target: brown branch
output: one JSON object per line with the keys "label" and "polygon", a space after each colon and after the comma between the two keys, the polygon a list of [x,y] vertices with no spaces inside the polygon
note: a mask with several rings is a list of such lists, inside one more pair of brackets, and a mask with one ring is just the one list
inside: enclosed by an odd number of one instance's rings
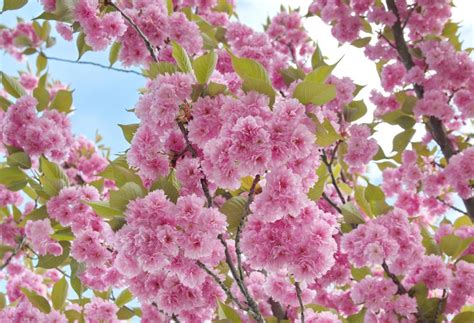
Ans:
{"label": "brown branch", "polygon": [[395,274],[391,273],[386,262],[385,261],[382,263],[382,267],[387,275],[397,287],[397,294],[401,295],[406,294],[408,293],[406,289],[402,284],[398,277]]}
{"label": "brown branch", "polygon": [[[387,8],[396,16],[396,21],[392,27],[392,30],[400,60],[404,65],[407,71],[408,71],[415,66],[413,59],[409,51],[403,32],[403,28],[398,9],[394,0],[387,0]],[[444,127],[441,120],[431,115],[426,122],[426,125],[428,130],[435,141],[439,146],[445,158],[449,162],[450,158],[456,154],[456,153]],[[474,197],[467,199],[462,199],[470,218],[474,220]],[[424,88],[419,84],[414,84],[414,89],[418,99],[423,99],[424,93]]]}
{"label": "brown branch", "polygon": [[271,297],[267,300],[269,304],[270,304],[273,316],[277,319],[277,323],[279,323],[284,320],[288,320],[287,312],[283,310],[283,309],[280,303],[276,301],[272,298]]}
{"label": "brown branch", "polygon": [[77,64],[89,65],[99,67],[105,69],[114,71],[119,72],[137,74],[135,75],[145,76],[144,74],[134,70],[123,69],[121,68],[117,68],[110,66],[104,65],[99,63],[88,61],[80,61],[72,60],[61,58],[49,56],[44,55],[47,59],[61,62]]}
{"label": "brown branch", "polygon": [[[187,130],[182,122],[178,121],[178,126],[181,132],[182,133],[186,143],[186,148],[191,154],[193,158],[198,158],[198,155],[196,151],[189,140],[188,134],[189,134],[188,130]],[[201,169],[202,176],[200,180],[203,192],[206,197],[207,201],[207,205],[208,207],[212,207],[213,203],[209,188],[209,185],[207,179],[205,175]]]}
{"label": "brown branch", "polygon": [[324,198],[338,213],[342,214],[342,210],[338,207],[336,203],[334,203],[323,191],[322,196]]}
{"label": "brown branch", "polygon": [[331,180],[332,183],[335,188],[338,195],[342,203],[344,204],[347,202],[346,201],[344,197],[337,184],[337,182],[332,169],[332,163],[333,159],[331,162],[328,161],[327,156],[324,149],[322,151],[323,153],[321,157],[324,164],[325,164],[329,174],[330,174]]}
{"label": "brown branch", "polygon": [[254,179],[250,188],[247,201],[245,207],[245,213],[241,218],[237,230],[235,240],[235,244],[237,259],[237,266],[242,284],[244,281],[244,277],[243,273],[241,256],[242,254],[240,247],[240,240],[241,234],[247,218],[250,213],[250,206],[254,199],[255,193],[255,189],[260,179],[260,175],[258,173]]}
{"label": "brown branch", "polygon": [[249,306],[248,311],[251,316],[259,323],[263,323],[264,321],[263,317],[259,310],[258,306],[251,296],[246,287],[242,282],[239,277],[239,275],[233,263],[227,244],[221,233],[218,237],[218,238],[224,247],[225,256],[226,262],[229,267],[231,274],[239,288],[246,300],[247,305]]}
{"label": "brown branch", "polygon": [[134,21],[122,10],[114,3],[110,0],[105,0],[105,4],[110,6],[112,7],[119,12],[126,21],[133,27],[144,42],[154,62],[158,62],[157,56],[156,56],[154,47],[148,38]]}
{"label": "brown branch", "polygon": [[223,289],[229,299],[239,307],[240,309],[245,311],[245,309],[242,305],[237,299],[238,298],[234,297],[231,291],[216,274],[209,269],[205,264],[200,261],[197,261],[196,264],[213,278],[216,283]]}
{"label": "brown branch", "polygon": [[18,244],[11,254],[0,267],[0,271],[1,271],[9,265],[12,260],[18,253],[23,247],[24,244],[26,240],[26,236],[22,236]]}
{"label": "brown branch", "polygon": [[442,315],[443,311],[444,311],[445,303],[447,299],[447,290],[445,289],[443,289],[443,293],[441,298],[438,303],[437,306],[434,318],[433,319],[434,322],[438,322],[437,321],[438,316]]}
{"label": "brown branch", "polygon": [[305,322],[304,309],[304,305],[302,299],[301,292],[302,294],[300,286],[298,282],[295,282],[295,284],[296,292],[300,308],[301,312],[301,323],[303,323]]}
{"label": "brown branch", "polygon": [[436,199],[453,210],[458,212],[464,215],[469,215],[468,213],[456,207],[455,206],[448,203],[441,198],[439,197],[436,198]]}

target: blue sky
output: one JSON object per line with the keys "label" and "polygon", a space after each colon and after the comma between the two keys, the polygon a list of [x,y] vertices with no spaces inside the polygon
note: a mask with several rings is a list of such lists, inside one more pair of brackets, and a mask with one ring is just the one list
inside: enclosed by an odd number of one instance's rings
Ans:
{"label": "blue sky", "polygon": [[[74,90],[74,105],[76,109],[71,118],[74,133],[83,134],[93,140],[98,129],[103,138],[103,143],[111,148],[114,154],[123,151],[129,146],[123,138],[121,130],[117,125],[138,122],[133,113],[126,112],[126,109],[132,108],[138,99],[137,89],[145,85],[145,78],[136,75],[116,72],[91,66],[49,61],[49,72],[52,77],[70,85]],[[324,53],[336,60],[343,55],[350,58],[343,60],[334,73],[339,76],[348,75],[360,84],[367,84],[367,94],[370,88],[377,86],[378,78],[374,68],[363,56],[360,50],[344,46],[340,47],[330,35],[329,28],[315,18],[310,18],[304,23],[311,36],[321,45]],[[237,11],[241,21],[259,30],[268,15],[273,16],[279,10],[280,4],[306,8],[311,1],[307,0],[287,0],[283,1],[267,0],[237,0]],[[468,14],[474,11],[474,1],[466,0],[454,1],[458,7],[454,12],[454,19],[458,21],[463,20],[462,37],[467,48],[473,46],[473,16]],[[12,26],[16,23],[16,16],[20,16],[27,20],[39,15],[42,11],[42,6],[36,1],[30,1],[27,5],[19,11],[5,12],[0,17],[0,23],[5,25]],[[75,42],[67,42],[57,36],[57,44],[46,52],[47,56],[52,56],[71,59],[77,59],[77,52]],[[24,64],[16,61],[2,52],[0,56],[0,69],[11,75],[16,75],[17,70],[24,68]],[[100,62],[108,65],[107,52],[87,52],[80,60]],[[386,132],[393,136],[399,130],[395,128],[386,128]],[[362,63],[355,66],[353,63],[356,59]],[[381,132],[381,138],[386,137],[386,133]]]}

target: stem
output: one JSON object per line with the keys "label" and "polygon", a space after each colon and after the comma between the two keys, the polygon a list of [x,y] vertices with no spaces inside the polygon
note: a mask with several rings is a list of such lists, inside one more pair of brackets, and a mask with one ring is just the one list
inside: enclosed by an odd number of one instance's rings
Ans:
{"label": "stem", "polygon": [[298,282],[295,282],[295,284],[296,292],[297,296],[301,311],[301,323],[304,323],[305,321],[304,311],[304,307],[301,295],[301,290],[300,286]]}
{"label": "stem", "polygon": [[[413,59],[409,51],[403,32],[403,28],[398,9],[395,3],[395,0],[387,0],[387,7],[396,16],[396,21],[392,27],[392,31],[394,36],[398,54],[401,61],[404,65],[407,71],[408,71],[415,66]],[[435,141],[439,146],[448,163],[450,158],[456,154],[451,142],[444,128],[441,120],[431,115],[426,122],[426,125],[428,130]],[[470,218],[474,221],[474,197],[467,199],[462,199]],[[423,99],[424,91],[424,87],[418,84],[414,84],[414,89],[418,99]]]}
{"label": "stem", "polygon": [[277,318],[277,323],[279,323],[283,320],[288,320],[287,314],[286,311],[284,311],[280,303],[276,301],[272,298],[271,297],[268,299],[268,303],[270,304],[273,316]]}
{"label": "stem", "polygon": [[229,267],[231,274],[238,286],[240,290],[246,299],[247,304],[249,307],[248,311],[255,321],[259,323],[263,323],[264,321],[256,303],[250,295],[246,287],[240,279],[237,271],[232,261],[231,255],[230,255],[227,244],[225,240],[221,234],[218,237],[224,247],[226,262]]}
{"label": "stem", "polygon": [[328,161],[327,156],[325,150],[323,150],[323,154],[321,157],[323,162],[326,166],[331,178],[332,183],[335,188],[338,195],[342,203],[345,204],[346,202],[344,197],[337,184],[337,182],[332,169],[332,161],[334,160],[331,160],[331,162]]}
{"label": "stem", "polygon": [[0,271],[1,271],[9,265],[11,261],[18,253],[23,247],[24,244],[26,240],[26,236],[22,236],[20,241],[16,247],[12,252],[11,254],[6,260],[0,267]]}
{"label": "stem", "polygon": [[257,174],[254,179],[250,188],[244,214],[240,220],[236,233],[235,244],[237,259],[237,267],[239,272],[240,280],[244,283],[244,277],[243,273],[241,256],[242,254],[240,247],[240,239],[243,228],[246,220],[248,216],[251,212],[250,210],[250,206],[254,199],[255,193],[255,189],[260,179],[260,175]]}
{"label": "stem", "polygon": [[434,322],[437,322],[437,318],[443,313],[446,300],[447,300],[447,293],[446,289],[443,289],[443,293],[441,298],[438,303],[437,306],[436,312],[434,318]]}
{"label": "stem", "polygon": [[61,58],[49,56],[44,55],[44,57],[50,60],[69,63],[77,64],[90,65],[98,67],[105,69],[119,72],[130,73],[142,76],[146,76],[145,75],[137,71],[118,68],[116,68],[109,66],[103,65],[99,63],[87,61],[78,61]]}
{"label": "stem", "polygon": [[110,6],[112,7],[119,12],[126,21],[133,27],[144,42],[154,62],[158,62],[153,45],[136,23],[134,23],[132,19],[114,3],[110,0],[105,0],[105,4]]}
{"label": "stem", "polygon": [[231,291],[216,274],[206,267],[206,265],[200,261],[197,261],[196,264],[213,278],[216,283],[223,289],[229,299],[237,305],[241,310],[245,310],[241,303],[234,297]]}
{"label": "stem", "polygon": [[455,206],[448,203],[441,198],[439,197],[436,198],[436,199],[453,210],[458,212],[464,215],[468,215],[469,214],[464,211],[460,209]]}
{"label": "stem", "polygon": [[322,196],[324,198],[338,213],[342,214],[342,210],[338,207],[336,203],[334,203],[323,191]]}
{"label": "stem", "polygon": [[[191,154],[193,158],[198,158],[198,155],[196,151],[189,140],[188,134],[189,134],[188,130],[187,130],[182,122],[178,121],[178,126],[181,132],[182,133],[186,143],[186,148]],[[212,207],[213,203],[209,188],[208,182],[204,172],[203,173],[201,169],[202,176],[200,180],[203,192],[206,197],[207,201],[208,207]]]}
{"label": "stem", "polygon": [[398,277],[394,274],[390,272],[388,266],[385,261],[382,263],[382,267],[387,275],[397,286],[398,290],[397,289],[397,294],[403,295],[408,293],[407,291],[400,281]]}

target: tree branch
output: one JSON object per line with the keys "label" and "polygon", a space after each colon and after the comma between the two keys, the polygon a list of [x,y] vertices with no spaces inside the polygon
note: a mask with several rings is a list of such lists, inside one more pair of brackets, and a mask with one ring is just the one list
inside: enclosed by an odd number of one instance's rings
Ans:
{"label": "tree branch", "polygon": [[[387,0],[387,8],[396,16],[396,21],[392,27],[392,31],[394,36],[398,54],[407,71],[414,67],[415,65],[404,37],[403,28],[398,9],[394,0]],[[426,125],[428,130],[435,141],[439,146],[445,158],[449,162],[450,158],[456,154],[452,144],[444,128],[441,120],[431,115],[426,123]],[[474,197],[467,199],[463,199],[463,201],[470,218],[474,220]],[[422,99],[424,95],[424,87],[418,84],[414,84],[414,89],[418,99]]]}
{"label": "tree branch", "polygon": [[295,284],[296,292],[298,300],[300,306],[301,314],[301,323],[303,323],[305,322],[304,309],[304,305],[302,299],[301,292],[302,294],[300,286],[298,282],[295,282]]}
{"label": "tree branch", "polygon": [[402,284],[399,279],[395,274],[391,273],[386,262],[385,261],[382,263],[382,267],[387,275],[393,282],[397,287],[397,294],[401,295],[406,294],[408,293],[406,289]]}
{"label": "tree branch", "polygon": [[242,284],[244,281],[244,277],[243,273],[241,256],[242,254],[240,247],[240,240],[241,234],[247,218],[250,213],[250,206],[254,199],[256,185],[257,185],[260,179],[260,175],[257,174],[254,179],[250,188],[245,208],[245,213],[240,220],[236,233],[235,244],[237,259],[237,266]]}
{"label": "tree branch", "polygon": [[321,157],[323,162],[326,166],[331,178],[332,183],[335,188],[338,195],[342,203],[345,204],[346,202],[344,197],[337,184],[337,182],[332,169],[332,161],[334,160],[331,160],[331,162],[328,161],[326,153],[324,149],[323,148],[323,153]]}
{"label": "tree branch", "polygon": [[264,321],[262,316],[256,303],[250,295],[246,287],[242,282],[239,277],[239,275],[234,265],[226,242],[221,233],[218,238],[224,247],[226,262],[229,267],[231,274],[243,295],[246,299],[246,302],[249,307],[248,311],[253,318],[259,323],[263,323]]}
{"label": "tree branch", "polygon": [[[198,158],[198,155],[196,151],[189,140],[188,134],[189,134],[188,130],[184,126],[183,122],[179,121],[178,122],[178,126],[181,132],[182,133],[186,143],[186,148],[191,154],[193,158]],[[202,176],[200,180],[203,192],[206,197],[208,205],[208,207],[212,207],[213,203],[209,188],[208,182],[204,172],[203,173],[201,169]]]}
{"label": "tree branch", "polygon": [[229,299],[237,305],[240,309],[245,311],[245,309],[239,301],[233,295],[231,291],[216,274],[209,269],[205,264],[200,261],[196,261],[196,264],[213,278],[216,283],[223,289]]}
{"label": "tree branch", "polygon": [[112,66],[107,66],[99,63],[88,61],[78,61],[61,58],[49,56],[47,56],[43,54],[46,59],[56,61],[63,62],[77,64],[89,65],[94,66],[113,71],[126,73],[137,74],[135,75],[145,76],[145,75],[137,71],[111,67]]}
{"label": "tree branch", "polygon": [[0,271],[1,271],[9,265],[11,261],[18,253],[23,247],[24,244],[26,240],[26,236],[22,236],[18,244],[11,254],[0,267]]}
{"label": "tree branch", "polygon": [[114,3],[110,0],[105,0],[105,4],[110,6],[112,7],[119,12],[126,21],[133,27],[144,42],[154,62],[158,62],[157,56],[156,56],[154,47],[150,41],[147,37],[139,27],[131,18]]}

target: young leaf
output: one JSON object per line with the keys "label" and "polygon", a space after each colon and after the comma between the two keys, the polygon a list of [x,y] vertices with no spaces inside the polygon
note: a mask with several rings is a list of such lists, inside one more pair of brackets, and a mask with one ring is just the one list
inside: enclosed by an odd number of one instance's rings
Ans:
{"label": "young leaf", "polygon": [[17,191],[23,188],[27,183],[27,177],[25,173],[16,167],[6,167],[4,168],[0,168],[0,184],[4,185],[10,190]]}
{"label": "young leaf", "polygon": [[121,215],[123,214],[121,210],[110,207],[110,206],[108,202],[98,201],[85,201],[82,203],[84,203],[92,207],[95,212],[100,216],[106,218],[112,218],[116,216]]}
{"label": "young leaf", "polygon": [[213,50],[207,54],[201,56],[195,59],[192,64],[197,81],[201,84],[206,84],[210,78],[216,66],[217,62],[217,55]]}
{"label": "young leaf", "polygon": [[119,42],[114,42],[110,49],[109,55],[109,59],[110,67],[112,67],[117,60],[120,52],[121,47],[121,43]]}
{"label": "young leaf", "polygon": [[71,107],[72,105],[72,92],[67,90],[59,90],[55,96],[51,104],[51,108],[59,111],[64,113],[68,113],[72,111]]}
{"label": "young leaf", "polygon": [[270,105],[273,105],[276,95],[269,78],[267,72],[263,66],[258,62],[252,59],[246,58],[240,58],[230,53],[231,57],[232,65],[234,70],[240,77],[244,81],[242,87],[246,92],[251,91],[255,91],[267,95],[270,99]]}
{"label": "young leaf", "polygon": [[134,297],[132,293],[127,289],[124,289],[119,295],[116,300],[115,302],[118,307],[120,307],[126,304],[131,301]]}
{"label": "young leaf", "polygon": [[137,184],[133,182],[129,182],[124,185],[117,191],[110,191],[110,207],[116,209],[120,210],[124,210],[130,201],[140,197],[144,197],[144,193],[141,187]]}
{"label": "young leaf", "polygon": [[241,320],[239,315],[236,311],[236,310],[229,306],[219,301],[218,302],[218,313],[219,319],[224,320],[229,320],[230,322],[237,323],[241,323]]}
{"label": "young leaf", "polygon": [[68,291],[68,284],[64,276],[63,278],[56,282],[52,290],[51,298],[53,305],[54,309],[59,310],[64,306],[67,297]]}
{"label": "young leaf", "polygon": [[5,91],[11,95],[16,98],[18,98],[27,94],[21,85],[15,78],[11,77],[6,74],[2,72],[0,72],[1,77],[3,86]]}
{"label": "young leaf", "polygon": [[18,9],[23,7],[29,1],[27,0],[4,0],[2,11],[5,11]]}
{"label": "young leaf", "polygon": [[228,226],[228,230],[235,230],[238,226],[242,217],[244,216],[247,199],[241,196],[237,196],[231,198],[224,203],[220,208],[220,212],[226,215],[227,219]]}
{"label": "young leaf", "polygon": [[130,124],[126,125],[122,124],[119,124],[119,125],[122,130],[124,136],[127,141],[127,142],[131,143],[132,139],[139,126],[139,124]]}
{"label": "young leaf", "polygon": [[47,314],[51,312],[51,307],[49,303],[44,297],[39,295],[35,292],[29,290],[25,288],[21,288],[21,290],[26,297],[27,297],[31,304],[37,308],[42,312]]}
{"label": "young leaf", "polygon": [[188,73],[192,71],[192,67],[191,62],[188,55],[183,47],[181,47],[177,42],[173,41],[172,41],[172,55],[176,62],[180,70],[185,73]]}
{"label": "young leaf", "polygon": [[299,100],[302,104],[306,105],[310,103],[317,105],[322,105],[330,101],[336,97],[336,89],[335,85],[329,84],[322,84],[310,81],[303,81],[297,85],[293,93],[293,97]]}

